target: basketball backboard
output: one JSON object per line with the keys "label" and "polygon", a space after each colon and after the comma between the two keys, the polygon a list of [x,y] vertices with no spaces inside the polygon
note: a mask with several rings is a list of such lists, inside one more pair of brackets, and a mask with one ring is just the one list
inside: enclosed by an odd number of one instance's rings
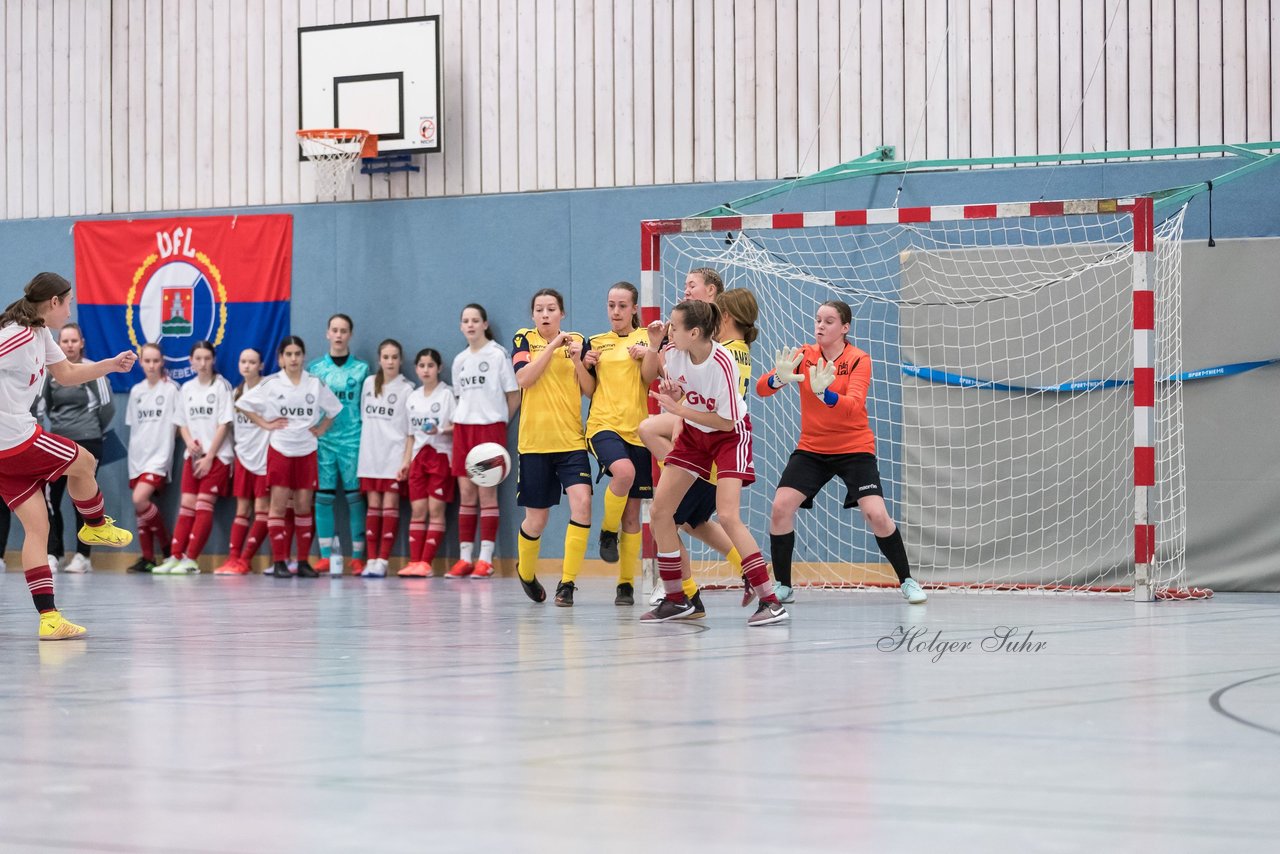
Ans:
{"label": "basketball backboard", "polygon": [[361,128],[377,135],[379,154],[397,152],[420,153],[441,151],[439,16],[299,28],[299,128]]}

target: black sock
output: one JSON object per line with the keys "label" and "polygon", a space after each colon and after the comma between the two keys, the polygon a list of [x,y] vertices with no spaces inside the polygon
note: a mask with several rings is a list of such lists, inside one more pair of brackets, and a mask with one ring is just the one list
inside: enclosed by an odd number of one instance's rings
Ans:
{"label": "black sock", "polygon": [[33,603],[37,611],[42,613],[46,611],[56,610],[55,599],[54,594],[32,594]]}
{"label": "black sock", "polygon": [[900,583],[910,578],[910,567],[905,547],[899,530],[895,528],[894,532],[887,537],[876,537],[878,547],[892,565]]}
{"label": "black sock", "polygon": [[776,583],[791,587],[792,583],[792,565],[795,537],[794,531],[783,534],[770,534],[770,555],[774,576]]}

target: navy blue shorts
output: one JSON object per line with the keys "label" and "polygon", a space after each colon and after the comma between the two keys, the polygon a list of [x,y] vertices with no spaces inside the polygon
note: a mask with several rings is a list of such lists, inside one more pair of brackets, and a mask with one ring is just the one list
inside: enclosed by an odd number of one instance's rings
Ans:
{"label": "navy blue shorts", "polygon": [[651,499],[653,494],[651,453],[645,447],[627,443],[615,431],[601,431],[589,438],[589,445],[599,464],[602,476],[606,474],[613,476],[610,467],[613,462],[622,459],[629,459],[635,467],[636,475],[628,495],[628,498]]}
{"label": "navy blue shorts", "polygon": [[691,528],[695,528],[710,520],[716,513],[716,485],[697,477],[689,488],[674,514],[674,518],[677,525],[688,524]]}
{"label": "navy blue shorts", "polygon": [[517,506],[542,509],[558,505],[562,494],[570,487],[579,484],[591,486],[590,460],[585,450],[553,453],[528,453],[519,455],[519,470],[517,490]]}

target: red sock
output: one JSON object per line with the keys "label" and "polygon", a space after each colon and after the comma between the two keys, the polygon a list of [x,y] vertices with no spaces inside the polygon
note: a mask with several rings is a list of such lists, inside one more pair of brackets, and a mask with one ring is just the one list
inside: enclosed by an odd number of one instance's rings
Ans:
{"label": "red sock", "polygon": [[137,515],[138,535],[139,545],[144,559],[154,562],[155,558],[154,537],[157,524],[163,525],[158,507],[153,503],[148,502],[145,508]]}
{"label": "red sock", "polygon": [[295,540],[296,530],[296,521],[297,515],[294,508],[290,507],[286,509],[284,518],[285,530],[286,561],[288,558],[290,544]]}
{"label": "red sock", "polygon": [[368,507],[366,514],[365,537],[369,559],[377,559],[383,520],[381,507]]}
{"label": "red sock", "polygon": [[243,548],[244,542],[249,529],[250,521],[248,515],[236,515],[233,522],[231,530],[228,552],[228,559],[238,557]]}
{"label": "red sock", "polygon": [[675,603],[684,604],[687,600],[682,588],[682,559],[680,553],[659,554],[657,559],[659,572],[663,585],[666,598]]}
{"label": "red sock", "polygon": [[25,571],[25,578],[35,606],[39,613],[55,610],[54,597],[54,583],[49,565],[43,565]]}
{"label": "red sock", "polygon": [[284,562],[288,560],[289,539],[286,534],[287,528],[284,517],[271,515],[268,520],[268,530],[271,543],[272,558],[274,562]]}
{"label": "red sock", "polygon": [[268,530],[268,514],[264,511],[255,511],[254,520],[246,538],[243,549],[240,553],[241,559],[246,562],[250,561],[256,554],[260,545]]}
{"label": "red sock", "polygon": [[755,590],[761,601],[772,602],[777,602],[776,596],[773,592],[773,584],[766,564],[760,552],[756,552],[743,558],[742,564],[744,573],[748,581]]}
{"label": "red sock", "polygon": [[195,518],[184,556],[193,559],[199,557],[209,537],[213,522],[214,505],[212,500],[197,500]]}
{"label": "red sock", "polygon": [[479,511],[476,505],[459,505],[458,517],[459,537],[460,543],[473,543],[475,539]]}
{"label": "red sock", "polygon": [[297,559],[301,561],[308,561],[314,532],[312,514],[295,513],[294,528],[297,547]]}
{"label": "red sock", "polygon": [[496,505],[480,508],[480,537],[481,541],[485,541],[496,542],[499,525],[499,507]]}
{"label": "red sock", "polygon": [[170,550],[173,557],[179,558],[183,557],[186,549],[195,520],[196,509],[183,507],[179,510],[179,515],[170,544]]}
{"label": "red sock", "polygon": [[96,527],[103,524],[105,505],[101,491],[97,491],[89,500],[79,500],[72,497],[72,503],[76,510],[90,527]]}
{"label": "red sock", "polygon": [[419,556],[423,550],[423,545],[426,534],[426,526],[427,524],[425,520],[411,520],[409,526],[409,550],[408,554],[411,562],[415,562],[421,559]]}
{"label": "red sock", "polygon": [[440,544],[444,538],[445,530],[444,523],[429,522],[419,560],[430,564],[435,557]]}
{"label": "red sock", "polygon": [[156,512],[150,528],[150,536],[154,538],[156,546],[163,551],[170,541],[170,535],[163,515],[156,506]]}
{"label": "red sock", "polygon": [[[399,506],[391,507],[383,506],[382,514],[381,545],[379,555],[380,559],[386,560],[390,558],[398,532],[399,518]],[[374,545],[370,541],[370,552]]]}

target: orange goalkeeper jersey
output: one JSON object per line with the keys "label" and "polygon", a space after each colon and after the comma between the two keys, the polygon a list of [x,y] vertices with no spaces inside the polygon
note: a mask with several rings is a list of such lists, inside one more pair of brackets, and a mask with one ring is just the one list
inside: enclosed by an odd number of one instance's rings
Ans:
{"label": "orange goalkeeper jersey", "polygon": [[[875,438],[870,428],[866,408],[866,398],[871,382],[871,360],[869,354],[848,343],[835,361],[836,375],[828,390],[835,392],[838,398],[834,406],[829,406],[811,391],[808,375],[809,368],[817,364],[822,352],[816,343],[802,347],[803,359],[796,371],[804,378],[798,383],[801,400],[801,433],[798,444],[799,450],[822,454],[875,453]],[[771,370],[758,380],[756,390],[761,397],[769,397],[782,389],[773,389],[768,384],[775,372]]]}

